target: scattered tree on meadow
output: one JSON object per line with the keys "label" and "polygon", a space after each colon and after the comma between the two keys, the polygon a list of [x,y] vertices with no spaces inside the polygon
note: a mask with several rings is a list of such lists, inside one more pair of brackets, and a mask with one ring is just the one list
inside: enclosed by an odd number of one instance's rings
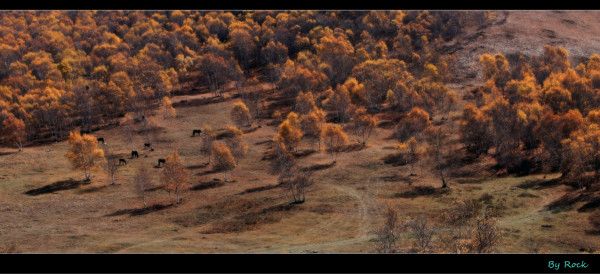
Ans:
{"label": "scattered tree on meadow", "polygon": [[201,146],[200,151],[204,154],[208,156],[208,163],[211,163],[212,145],[213,143],[216,139],[216,133],[212,128],[210,125],[205,125],[202,127],[201,142]]}
{"label": "scattered tree on meadow", "polygon": [[78,132],[71,132],[68,139],[69,149],[65,156],[69,159],[74,169],[82,170],[84,172],[85,180],[88,181],[91,179],[91,172],[104,158],[104,152],[98,145],[97,139],[94,136],[86,134],[82,135]]}
{"label": "scattered tree on meadow", "polygon": [[287,171],[292,173],[287,176],[283,177],[288,177],[287,180],[282,181],[283,188],[289,191],[292,197],[294,203],[303,203],[305,200],[305,196],[306,188],[314,183],[311,177],[312,174],[309,172],[305,172],[297,170]]}
{"label": "scattered tree on meadow", "polygon": [[411,137],[410,139],[405,142],[401,142],[396,148],[402,156],[405,162],[409,165],[410,169],[410,176],[414,175],[414,164],[419,160],[419,156],[421,153],[417,139],[415,137]]}
{"label": "scattered tree on meadow", "polygon": [[285,120],[279,125],[277,133],[277,139],[284,143],[287,149],[291,151],[295,151],[297,147],[300,143],[303,136],[303,133],[300,127],[300,121],[298,116],[295,112],[290,112]]}
{"label": "scattered tree on meadow", "polygon": [[322,141],[325,146],[327,150],[331,155],[333,160],[335,161],[335,156],[337,152],[338,152],[340,148],[348,143],[349,139],[346,133],[345,133],[340,125],[332,124],[327,124],[323,126],[321,135]]}
{"label": "scattered tree on meadow", "polygon": [[227,172],[232,171],[236,166],[236,160],[233,155],[233,154],[228,146],[222,142],[218,141],[212,142],[211,153],[211,157],[213,160],[212,164],[213,170],[217,171],[221,171],[225,172],[225,180]]}
{"label": "scattered tree on meadow", "polygon": [[116,177],[118,172],[119,166],[119,160],[117,156],[112,154],[108,145],[104,145],[103,147],[102,145],[103,153],[105,158],[103,163],[103,167],[108,177],[108,182],[112,185],[116,184]]}
{"label": "scattered tree on meadow", "polygon": [[360,136],[362,143],[366,145],[367,141],[371,135],[376,126],[377,122],[376,118],[366,113],[366,109],[360,107],[355,113],[354,117],[352,122],[353,122],[352,128],[355,135]]}
{"label": "scattered tree on meadow", "polygon": [[226,138],[224,141],[230,149],[234,156],[238,161],[246,156],[249,147],[243,139],[243,132],[237,128],[233,126],[227,126],[226,129],[233,134],[230,138]]}
{"label": "scattered tree on meadow", "polygon": [[352,104],[350,95],[346,88],[339,87],[335,89],[330,89],[326,91],[326,98],[323,102],[323,105],[333,112],[336,118],[336,121],[343,122],[347,121],[349,119],[352,108]]}
{"label": "scattered tree on meadow", "polygon": [[427,133],[428,150],[429,158],[432,168],[439,177],[442,184],[442,188],[447,188],[448,186],[446,179],[446,171],[447,159],[449,152],[448,138],[448,134],[447,129],[440,126],[436,126],[434,127],[430,127]]}
{"label": "scattered tree on meadow", "polygon": [[419,252],[425,253],[430,251],[432,246],[432,242],[434,231],[428,223],[427,219],[423,216],[419,216],[408,224],[408,227],[412,233],[415,239],[413,246]]}
{"label": "scattered tree on meadow", "polygon": [[139,198],[141,198],[145,209],[147,206],[147,199],[146,191],[151,187],[152,183],[152,177],[150,172],[145,165],[140,165],[136,171],[133,178],[134,189]]}
{"label": "scattered tree on meadow", "polygon": [[186,168],[181,159],[178,152],[175,150],[167,157],[162,171],[161,178],[163,185],[164,185],[164,189],[175,194],[175,203],[178,204],[181,202],[181,196],[183,191],[187,188],[190,183],[191,179],[191,175],[188,169]]}
{"label": "scattered tree on meadow", "polygon": [[415,107],[401,120],[396,127],[395,132],[395,137],[402,141],[406,140],[411,137],[420,133],[427,129],[431,123],[430,118],[428,112],[420,108]]}
{"label": "scattered tree on meadow", "polygon": [[379,229],[376,234],[377,236],[376,240],[377,242],[377,251],[380,253],[395,253],[395,248],[396,242],[399,237],[397,229],[398,218],[397,214],[395,210],[388,206],[385,215],[385,222],[384,226]]}
{"label": "scattered tree on meadow", "polygon": [[233,107],[230,113],[231,119],[238,127],[243,127],[252,125],[251,124],[251,119],[252,119],[249,108],[242,102],[237,101],[239,102],[234,103]]}
{"label": "scattered tree on meadow", "polygon": [[280,174],[279,178],[280,182],[285,179],[290,177],[294,168],[296,164],[296,160],[292,154],[287,148],[284,143],[276,138],[274,138],[273,143],[273,158],[270,163],[270,172],[273,174]]}
{"label": "scattered tree on meadow", "polygon": [[320,152],[321,146],[321,139],[322,127],[325,122],[325,114],[322,110],[317,107],[313,110],[307,114],[301,115],[300,118],[300,126],[303,133],[303,138],[305,138],[312,142],[318,143],[318,149]]}
{"label": "scattered tree on meadow", "polygon": [[175,109],[172,105],[172,104],[171,100],[167,97],[166,96],[162,98],[161,103],[161,108],[160,112],[162,113],[164,119],[172,118],[176,117],[177,113]]}
{"label": "scattered tree on meadow", "polygon": [[488,216],[484,216],[477,219],[475,224],[475,228],[473,234],[473,249],[478,253],[490,253],[497,244],[500,238],[500,235],[494,219]]}

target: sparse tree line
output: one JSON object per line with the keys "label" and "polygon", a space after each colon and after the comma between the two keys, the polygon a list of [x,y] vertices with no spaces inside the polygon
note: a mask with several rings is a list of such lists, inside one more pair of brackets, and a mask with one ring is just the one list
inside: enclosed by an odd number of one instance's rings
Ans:
{"label": "sparse tree line", "polygon": [[403,109],[412,107],[412,100],[418,97],[419,105],[427,108],[435,98],[424,96],[423,90],[434,88],[411,78],[405,71],[409,71],[419,79],[426,76],[441,82],[447,75],[449,60],[435,51],[447,40],[460,33],[465,22],[487,21],[490,14],[481,12],[324,12],[205,12],[179,11],[154,12],[130,11],[65,11],[37,12],[15,11],[3,13],[0,19],[0,56],[3,61],[0,67],[0,143],[18,147],[33,141],[63,139],[72,129],[79,128],[84,133],[102,127],[128,112],[133,112],[138,120],[144,117],[149,105],[159,106],[164,98],[181,89],[182,84],[207,86],[217,94],[222,93],[224,85],[231,81],[240,81],[257,74],[264,80],[276,83],[282,91],[294,97],[301,91],[321,92],[330,86],[336,95],[331,98],[340,120],[347,118],[343,105],[350,95],[353,102],[360,101],[369,109],[379,108],[389,89],[395,96],[394,108]]}
{"label": "sparse tree line", "polygon": [[[126,160],[118,157],[103,137],[99,138],[89,134],[82,134],[76,131],[71,131],[68,139],[69,149],[65,156],[70,162],[74,170],[81,170],[84,174],[84,181],[90,183],[92,178],[92,171],[100,167],[104,170],[109,185],[116,185],[119,170],[122,166],[128,164]],[[235,126],[228,125],[219,134],[224,137],[217,141],[217,132],[205,124],[201,130],[195,130],[192,136],[198,131],[201,137],[199,150],[208,158],[208,163],[213,171],[223,172],[225,181],[228,181],[228,173],[236,168],[240,160],[244,158],[248,151],[248,146],[242,136],[244,132]],[[152,173],[145,164],[139,165],[134,174],[132,182],[136,193],[143,202],[144,207],[148,206],[146,193],[150,188],[159,187],[168,192],[169,196],[173,193],[175,205],[181,203],[185,191],[192,185],[192,174],[184,164],[176,148],[167,157],[158,159],[158,164],[156,168],[162,167],[160,174],[160,182],[158,186],[153,185],[154,179]],[[247,107],[240,102],[232,107],[231,120],[239,124],[240,120],[246,125],[251,124],[252,118]],[[176,112],[168,99],[163,99],[161,116],[165,114],[164,118],[170,118],[175,116]],[[132,141],[136,132],[133,127],[124,129],[128,141]],[[138,151],[132,151],[131,161],[139,156]],[[149,142],[144,145],[149,147],[150,151],[154,151]],[[145,136],[145,131],[136,131]]]}

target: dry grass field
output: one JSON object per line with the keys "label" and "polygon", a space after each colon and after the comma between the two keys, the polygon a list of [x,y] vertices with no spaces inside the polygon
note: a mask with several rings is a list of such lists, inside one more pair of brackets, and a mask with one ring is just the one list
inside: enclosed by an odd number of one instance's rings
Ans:
{"label": "dry grass field", "polygon": [[[378,127],[364,148],[339,153],[334,164],[330,155],[321,150],[298,158],[300,167],[314,168],[314,184],[308,188],[305,203],[292,204],[289,194],[277,184],[277,177],[269,173],[269,162],[262,159],[276,130],[269,120],[257,120],[260,128],[242,135],[250,150],[230,174],[210,171],[207,156],[200,152],[200,137],[191,137],[192,130],[207,125],[217,130],[231,123],[229,114],[235,98],[206,105],[176,104],[184,100],[194,100],[194,96],[180,96],[172,99],[176,106],[177,117],[160,121],[152,139],[154,151],[143,150],[144,136],[136,135],[133,143],[128,143],[122,126],[92,133],[97,137],[104,137],[108,146],[128,162],[118,170],[117,185],[110,185],[102,169],[96,169],[90,184],[81,184],[82,172],[73,169],[65,157],[68,147],[67,141],[27,147],[20,153],[11,148],[0,148],[0,251],[33,253],[368,253],[377,251],[376,234],[385,222],[385,211],[389,206],[397,211],[400,227],[397,245],[400,252],[414,253],[414,234],[404,224],[417,217],[425,217],[433,229],[432,252],[464,252],[455,248],[471,227],[465,222],[449,220],[465,202],[473,199],[493,210],[501,237],[493,253],[559,253],[599,252],[600,239],[588,222],[588,212],[577,212],[583,202],[562,206],[558,204],[575,191],[554,181],[561,174],[541,174],[525,176],[500,176],[491,172],[492,160],[485,158],[474,162],[459,154],[448,170],[449,188],[442,191],[440,180],[434,175],[426,161],[416,162],[413,177],[409,166],[396,166],[384,163],[383,158],[395,152],[391,129]],[[593,33],[584,38],[583,30],[599,33],[598,17],[575,12],[555,13],[548,19],[522,12],[499,15],[497,24],[456,52],[464,67],[475,67],[479,53],[497,50],[502,52],[539,50],[548,38],[567,48],[576,56],[600,51],[600,43]],[[193,176],[192,184],[184,193],[182,204],[172,205],[173,197],[158,187],[147,192],[150,208],[144,208],[134,189],[133,176],[137,167],[144,165],[150,168],[155,186],[159,185],[161,168],[155,168],[158,158],[163,158],[176,149]],[[477,77],[452,85],[459,93],[480,82]],[[538,30],[546,33],[545,41],[529,41],[529,37],[539,37]],[[539,30],[536,22],[547,19],[552,23]],[[140,151],[139,159],[130,159],[129,154],[132,149]],[[302,142],[301,149],[315,149],[314,145]],[[459,115],[457,110],[450,119]]]}

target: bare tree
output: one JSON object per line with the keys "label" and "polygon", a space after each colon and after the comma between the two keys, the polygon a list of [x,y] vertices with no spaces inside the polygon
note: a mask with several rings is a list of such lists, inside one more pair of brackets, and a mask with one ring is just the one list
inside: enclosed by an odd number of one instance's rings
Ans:
{"label": "bare tree", "polygon": [[448,144],[447,144],[449,135],[446,130],[440,126],[436,126],[429,129],[428,136],[427,140],[429,144],[429,157],[431,162],[432,168],[439,177],[442,183],[442,188],[446,188],[448,187],[446,179],[446,168],[447,164],[446,162],[448,150]]}
{"label": "bare tree", "polygon": [[484,216],[477,219],[475,226],[473,238],[473,249],[478,253],[487,253],[491,252],[500,239],[500,236],[495,222],[490,216]]}
{"label": "bare tree", "polygon": [[289,172],[292,174],[286,181],[282,182],[284,189],[288,190],[292,197],[294,203],[303,203],[305,200],[305,192],[307,187],[313,183],[310,172],[305,172],[301,171],[297,170],[291,171],[285,171],[282,177],[287,177],[285,173]]}
{"label": "bare tree", "polygon": [[106,172],[108,179],[109,184],[114,185],[116,182],[116,178],[119,167],[118,157],[116,155],[112,154],[108,145],[105,144],[101,145],[101,146],[104,152],[105,160],[103,164],[104,171]]}
{"label": "bare tree", "polygon": [[152,179],[151,175],[149,171],[145,165],[141,165],[137,170],[134,177],[134,189],[139,198],[141,198],[143,203],[144,207],[147,207],[146,195],[146,191],[149,189],[152,184]]}
{"label": "bare tree", "polygon": [[210,165],[211,159],[211,151],[213,143],[216,139],[216,134],[214,130],[208,125],[206,125],[202,127],[201,141],[201,146],[200,150],[203,154],[208,156],[208,162]]}
{"label": "bare tree", "polygon": [[430,250],[433,236],[434,232],[432,228],[428,224],[427,219],[423,216],[419,216],[408,224],[408,226],[412,233],[415,238],[414,246],[418,251],[422,252],[426,252]]}
{"label": "bare tree", "polygon": [[181,201],[182,192],[186,190],[191,180],[191,175],[189,171],[185,166],[182,161],[176,149],[166,158],[166,162],[163,169],[161,178],[165,188],[168,191],[173,191],[175,194],[175,203],[179,204]]}
{"label": "bare tree", "polygon": [[377,251],[380,253],[395,253],[395,245],[398,238],[397,224],[398,220],[397,214],[395,210],[388,206],[385,216],[386,220],[384,226],[379,229],[376,233],[377,237],[376,239],[377,245]]}

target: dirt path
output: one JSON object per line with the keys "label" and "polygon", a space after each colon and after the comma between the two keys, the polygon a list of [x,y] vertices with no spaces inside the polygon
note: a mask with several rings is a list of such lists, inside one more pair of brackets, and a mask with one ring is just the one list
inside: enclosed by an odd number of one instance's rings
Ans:
{"label": "dirt path", "polygon": [[[364,194],[349,186],[334,184],[328,184],[328,186],[337,191],[351,197],[358,202],[358,204],[355,215],[358,217],[360,223],[357,227],[355,237],[317,243],[311,243],[263,249],[251,250],[250,253],[307,253],[305,252],[314,253],[330,249],[338,249],[340,247],[367,242],[373,237],[370,231],[370,224],[372,224],[372,219],[368,211],[375,205],[373,199]],[[325,233],[330,230],[334,230],[341,224],[354,221],[353,219],[342,216],[337,217],[339,218],[324,220],[321,224],[306,231],[306,233]]]}

